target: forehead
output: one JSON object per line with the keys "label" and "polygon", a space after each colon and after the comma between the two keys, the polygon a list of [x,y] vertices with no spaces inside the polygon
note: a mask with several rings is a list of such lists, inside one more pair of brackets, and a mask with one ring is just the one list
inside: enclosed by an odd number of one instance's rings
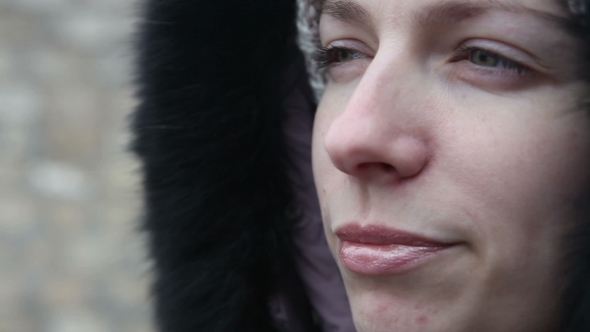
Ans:
{"label": "forehead", "polygon": [[[522,6],[535,7],[539,6],[548,9],[554,9],[556,8],[565,9],[569,8],[574,9],[578,9],[588,6],[588,0],[438,0],[434,2],[443,3],[458,3],[478,5],[497,6],[509,6],[513,5]],[[419,5],[429,3],[435,1],[425,0],[420,1],[410,0],[398,0],[394,1],[388,0],[316,0],[315,2],[321,7],[330,4],[338,3],[345,4],[349,3],[368,4],[381,4],[385,3],[392,4],[399,4],[407,2]]]}
{"label": "forehead", "polygon": [[421,24],[433,21],[450,20],[459,20],[472,17],[492,10],[532,15],[558,23],[563,23],[572,9],[578,8],[586,0],[424,0],[420,1],[412,0],[321,0],[321,13],[347,22],[368,24],[372,21],[391,20],[398,20],[409,17],[417,19]]}

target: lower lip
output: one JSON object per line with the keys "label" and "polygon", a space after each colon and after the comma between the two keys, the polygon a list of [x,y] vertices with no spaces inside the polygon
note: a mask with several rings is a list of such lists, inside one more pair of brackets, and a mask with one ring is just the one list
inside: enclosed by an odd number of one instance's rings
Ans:
{"label": "lower lip", "polygon": [[425,262],[436,255],[449,248],[449,246],[425,246],[389,245],[380,245],[361,243],[346,241],[340,241],[339,256],[342,265],[347,269],[361,274],[372,275],[385,275],[400,274],[408,271]]}

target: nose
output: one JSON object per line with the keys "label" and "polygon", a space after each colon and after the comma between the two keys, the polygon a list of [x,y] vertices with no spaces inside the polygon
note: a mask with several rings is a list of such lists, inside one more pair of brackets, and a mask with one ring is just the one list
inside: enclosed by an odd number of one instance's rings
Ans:
{"label": "nose", "polygon": [[324,138],[324,146],[334,166],[341,171],[362,180],[368,179],[389,181],[401,180],[417,176],[425,167],[430,159],[429,142],[426,128],[417,108],[416,101],[421,100],[422,95],[412,101],[412,89],[404,89],[385,82],[382,77],[373,77],[367,72],[352,94],[344,109],[332,122]]}

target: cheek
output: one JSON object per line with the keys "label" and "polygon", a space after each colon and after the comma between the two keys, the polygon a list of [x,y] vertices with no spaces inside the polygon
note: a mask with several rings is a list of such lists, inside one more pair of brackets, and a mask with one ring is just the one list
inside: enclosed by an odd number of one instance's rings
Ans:
{"label": "cheek", "polygon": [[500,314],[507,313],[494,307],[494,303],[523,308],[524,312],[542,312],[553,308],[543,300],[543,294],[558,294],[562,279],[564,247],[564,239],[580,216],[577,203],[589,190],[590,148],[590,129],[587,116],[584,112],[568,114],[563,113],[541,114],[513,112],[505,116],[497,114],[476,120],[470,119],[454,121],[447,139],[441,142],[438,179],[444,179],[459,208],[467,208],[473,218],[466,227],[472,241],[473,264],[468,279],[477,291],[487,296],[489,303],[480,305],[482,314],[496,312]]}
{"label": "cheek", "polygon": [[456,123],[455,132],[462,133],[449,142],[447,164],[442,167],[448,171],[452,182],[458,186],[470,202],[476,220],[475,225],[479,239],[488,254],[498,255],[505,259],[514,252],[520,252],[524,258],[539,248],[539,243],[556,243],[555,236],[567,230],[567,224],[571,225],[576,211],[576,203],[588,190],[588,170],[590,166],[590,131],[586,114],[580,113],[558,116],[521,116],[489,118],[462,124]]}
{"label": "cheek", "polygon": [[330,118],[321,103],[316,113],[314,121],[312,144],[312,164],[314,180],[324,222],[328,219],[325,215],[326,196],[329,188],[329,184],[330,174],[334,174],[334,169],[329,157],[324,147],[324,138],[329,124]]}
{"label": "cheek", "polygon": [[316,113],[314,122],[312,144],[312,165],[315,185],[321,204],[325,195],[326,177],[329,170],[330,160],[324,148],[323,142],[326,130],[327,119],[324,111],[322,113],[321,104]]}
{"label": "cheek", "polygon": [[[468,141],[463,157],[471,161],[458,159],[459,165],[458,169],[466,169],[462,176],[469,177],[471,173],[474,177],[471,182],[495,192],[498,197],[524,203],[536,201],[540,204],[546,199],[559,201],[562,197],[579,194],[586,187],[588,160],[588,136],[585,132],[582,138],[576,130],[571,131],[561,127],[553,128],[535,124],[528,126],[505,126],[500,130],[485,128],[476,129],[481,137]],[[480,139],[486,141],[479,144]],[[462,181],[459,177],[458,182]]]}
{"label": "cheek", "polygon": [[327,198],[330,193],[331,183],[330,178],[334,176],[334,168],[324,147],[324,138],[330,120],[325,111],[320,103],[314,121],[312,145],[312,164],[314,180],[320,206],[320,210],[326,238],[329,247],[333,257],[337,257],[337,240],[332,231],[331,232],[330,218],[327,207]]}
{"label": "cheek", "polygon": [[338,114],[338,110],[344,108],[348,99],[348,94],[342,92],[342,89],[334,89],[329,85],[324,94],[321,100],[316,113],[314,121],[312,145],[312,162],[315,184],[321,204],[324,204],[326,195],[339,173],[332,163],[324,145],[324,140],[327,132],[331,124]]}
{"label": "cheek", "polygon": [[[332,217],[330,213],[330,207],[334,213],[334,207],[341,207],[345,206],[343,197],[337,194],[342,192],[341,184],[345,181],[346,175],[338,170],[332,162],[325,148],[325,137],[332,123],[339,113],[339,110],[343,109],[348,98],[348,93],[341,88],[335,90],[329,84],[317,109],[314,121],[312,144],[312,163],[314,179],[320,205],[320,210],[327,240],[333,255],[337,258],[337,239],[331,229],[331,223]],[[344,213],[340,208],[337,212]]]}

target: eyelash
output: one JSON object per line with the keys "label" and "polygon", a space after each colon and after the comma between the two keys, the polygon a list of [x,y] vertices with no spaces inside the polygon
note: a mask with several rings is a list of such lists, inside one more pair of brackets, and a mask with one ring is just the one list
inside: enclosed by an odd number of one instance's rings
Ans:
{"label": "eyelash", "polygon": [[[502,69],[514,72],[520,75],[528,73],[531,69],[519,63],[492,51],[487,50],[479,47],[469,46],[463,46],[455,51],[451,59],[454,62],[465,60],[472,62],[475,51],[483,55],[486,55],[498,62],[498,66],[502,67]],[[368,57],[360,52],[346,48],[334,46],[330,46],[328,47],[321,47],[316,50],[313,60],[317,63],[320,69],[326,68],[344,63],[356,59]],[[334,58],[338,56],[338,52],[343,52],[354,57],[351,59],[338,61]],[[479,65],[479,67],[486,68],[485,66]]]}
{"label": "eyelash", "polygon": [[482,68],[495,68],[475,64],[472,58],[476,52],[482,55],[485,55],[492,58],[493,60],[497,61],[497,65],[503,70],[511,71],[519,75],[527,74],[531,70],[528,67],[508,58],[501,55],[493,51],[488,50],[480,47],[468,46],[462,46],[454,52],[451,60],[454,62],[465,60],[469,61],[475,65]]}
{"label": "eyelash", "polygon": [[[360,52],[350,49],[341,47],[333,46],[327,47],[321,47],[317,49],[313,57],[313,59],[316,63],[320,69],[321,69],[347,62],[355,59],[366,58],[367,56]],[[339,61],[334,59],[335,56],[338,56],[338,52],[344,52],[349,55],[353,55],[352,59],[342,61],[342,60]]]}

